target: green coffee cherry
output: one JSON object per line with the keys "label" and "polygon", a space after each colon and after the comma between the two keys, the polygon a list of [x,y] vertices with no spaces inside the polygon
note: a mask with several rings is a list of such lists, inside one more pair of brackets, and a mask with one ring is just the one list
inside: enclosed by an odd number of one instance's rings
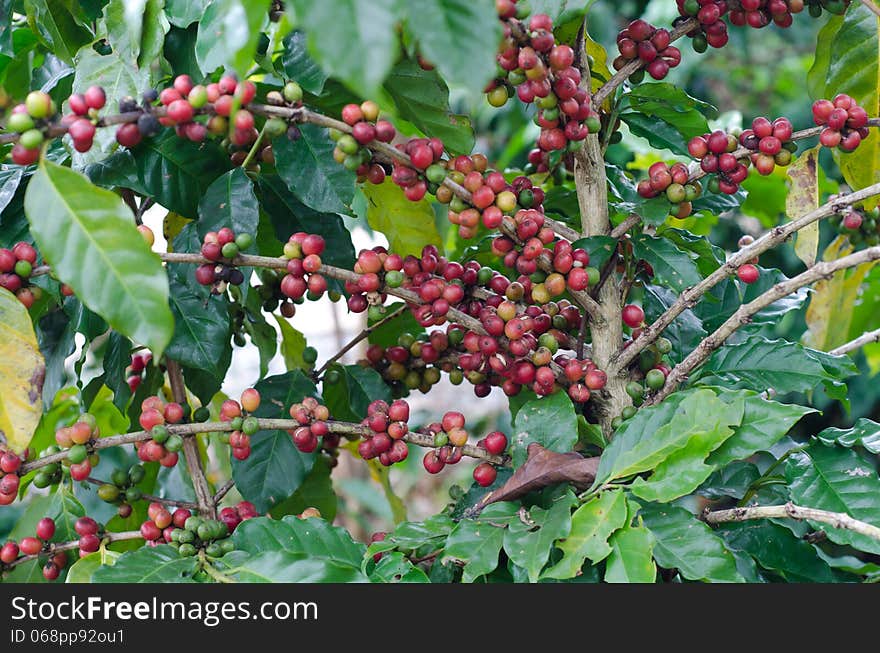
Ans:
{"label": "green coffee cherry", "polygon": [[133,485],[140,483],[144,478],[146,473],[142,465],[136,464],[130,468],[128,472],[128,476],[129,482]]}
{"label": "green coffee cherry", "polygon": [[78,444],[71,447],[68,454],[68,460],[73,464],[79,464],[86,460],[88,456],[88,451],[85,445]]}
{"label": "green coffee cherry", "polygon": [[109,503],[115,502],[120,497],[120,490],[116,485],[110,484],[103,484],[98,487],[97,493],[98,497],[102,500]]}
{"label": "green coffee cherry", "polygon": [[296,103],[301,101],[303,97],[303,91],[299,84],[293,81],[291,81],[286,83],[283,89],[283,95],[285,100],[290,103]]}

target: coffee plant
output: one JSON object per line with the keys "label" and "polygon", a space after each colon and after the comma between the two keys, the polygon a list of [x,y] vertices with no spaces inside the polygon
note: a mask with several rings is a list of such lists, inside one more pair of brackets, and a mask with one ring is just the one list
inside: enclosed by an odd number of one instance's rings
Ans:
{"label": "coffee plant", "polygon": [[[870,379],[880,366],[879,278],[878,8],[869,0],[656,0],[626,16],[599,3],[546,0],[147,1],[0,1],[0,408],[0,570],[9,581],[128,582],[859,582],[880,580],[880,424],[871,420]],[[752,29],[791,31],[796,41],[816,18],[822,21],[797,113],[749,116],[746,129],[691,93],[684,73],[718,47],[736,61]],[[339,482],[355,466],[381,485],[395,517],[371,533],[350,532],[336,513]],[[366,325],[340,352],[323,360],[296,327],[304,302],[341,302]],[[401,475],[454,475],[456,466],[469,468],[432,517],[411,521],[393,486]],[[260,360],[260,377],[241,394],[223,394],[234,348],[252,348]],[[440,383],[475,396],[455,405],[417,401]],[[354,250],[355,224],[385,236],[389,245]],[[487,396],[503,399],[510,412],[494,420],[479,408]],[[158,211],[164,215],[162,239],[143,220]],[[268,375],[268,361],[281,351],[287,372]]]}

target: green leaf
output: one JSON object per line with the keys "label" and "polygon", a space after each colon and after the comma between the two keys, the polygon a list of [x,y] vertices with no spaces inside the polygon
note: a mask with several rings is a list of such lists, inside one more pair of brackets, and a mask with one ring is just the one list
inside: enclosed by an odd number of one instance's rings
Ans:
{"label": "green leaf", "polygon": [[626,124],[634,135],[644,138],[655,148],[668,150],[676,154],[688,156],[687,140],[675,126],[663,120],[650,115],[629,111],[620,114],[619,119]]}
{"label": "green leaf", "polygon": [[79,173],[44,160],[28,185],[25,206],[32,232],[44,256],[52,261],[53,271],[59,279],[71,286],[84,304],[103,317],[118,331],[148,345],[156,358],[160,358],[173,333],[173,319],[168,306],[168,279],[159,259],[139,236],[129,210],[117,195],[93,186]]}
{"label": "green leaf", "polygon": [[92,573],[92,582],[97,583],[186,583],[195,582],[193,578],[199,563],[196,557],[181,557],[173,547],[164,544],[154,547],[144,547],[124,553],[117,558],[113,566],[103,566]]}
{"label": "green leaf", "polygon": [[728,382],[740,382],[755,390],[762,391],[773,387],[778,393],[795,392],[808,392],[821,382],[835,383],[857,372],[855,365],[846,356],[834,356],[807,348],[797,343],[781,340],[771,341],[759,336],[752,336],[740,343],[724,345],[714,352],[702,369],[702,374],[713,376]]}
{"label": "green leaf", "polygon": [[453,113],[449,107],[449,90],[446,84],[436,71],[425,71],[414,60],[403,60],[394,67],[384,84],[384,88],[396,106],[398,115],[411,123],[428,136],[440,138],[447,150],[456,153],[471,153],[475,138],[470,119],[467,115]]}
{"label": "green leaf", "polygon": [[476,93],[480,93],[496,71],[495,57],[502,30],[493,3],[462,0],[411,0],[404,5],[408,12],[407,26],[419,42],[419,51],[438,68],[445,78]]}
{"label": "green leaf", "polygon": [[[5,55],[11,57],[15,55],[12,37],[12,25],[11,21],[6,21],[0,24],[0,55]],[[11,16],[12,10],[13,0],[0,0],[0,15]]]}
{"label": "green leaf", "polygon": [[555,540],[567,536],[571,529],[571,508],[576,502],[573,492],[568,489],[563,496],[556,499],[550,508],[533,507],[529,512],[529,525],[521,521],[512,523],[505,533],[503,547],[509,558],[516,564],[527,571],[529,582],[537,582],[552,550],[552,545]]}
{"label": "green leaf", "polygon": [[128,338],[111,329],[109,334],[107,346],[103,358],[104,382],[114,394],[114,404],[123,411],[132,394],[126,379],[125,369],[130,365],[132,344]]}
{"label": "green leaf", "polygon": [[370,582],[377,583],[426,583],[430,582],[425,572],[415,566],[401,552],[393,552],[383,556],[370,574]]}
{"label": "green leaf", "polygon": [[754,558],[761,567],[780,575],[789,582],[838,582],[840,578],[817,554],[815,547],[800,539],[788,529],[771,521],[759,520],[746,522],[724,524],[717,531],[734,554],[741,551]]}
{"label": "green leaf", "polygon": [[[295,9],[297,19],[307,31],[309,52],[326,73],[340,80],[363,97],[374,97],[390,69],[398,53],[398,37],[394,28],[398,21],[396,0],[337,0],[331,3],[320,0],[295,0],[291,3]],[[369,54],[369,56],[351,56],[352,53]]]}
{"label": "green leaf", "polygon": [[[244,461],[232,460],[233,477],[236,486],[243,498],[254,503],[258,510],[264,513],[294,494],[306,478],[314,463],[315,455],[301,453],[293,444],[290,436],[285,430],[260,431],[251,437],[251,455]],[[298,402],[307,396],[317,396],[314,384],[298,370],[260,380],[255,387],[260,393],[262,398],[261,405],[254,415],[258,417],[278,417],[286,414],[286,409],[293,403]]]}
{"label": "green leaf", "polygon": [[278,550],[317,559],[324,559],[340,565],[359,569],[366,550],[364,545],[354,541],[345,529],[332,525],[323,519],[315,518],[301,519],[294,516],[287,516],[280,520],[260,517],[244,521],[237,527],[232,536],[237,549],[253,554],[257,554],[264,551]]}
{"label": "green leaf", "polygon": [[640,84],[633,87],[627,97],[632,108],[647,115],[653,115],[677,127],[687,139],[710,132],[705,117],[713,118],[717,116],[717,109],[713,106],[689,95],[682,89],[670,83],[663,83]]}
{"label": "green leaf", "polygon": [[273,140],[273,148],[278,172],[289,188],[303,204],[317,211],[324,212],[347,212],[354,193],[355,175],[333,159],[332,153],[335,146],[324,128],[314,125],[305,125],[300,126],[301,136],[295,141],[291,141],[284,135]]}
{"label": "green leaf", "polygon": [[563,557],[542,575],[547,578],[564,579],[575,577],[581,569],[586,558],[596,564],[606,558],[612,551],[607,539],[616,531],[625,525],[628,512],[624,493],[618,489],[602,493],[581,505],[572,515],[570,533],[556,546],[563,551]]}
{"label": "green leaf", "polygon": [[734,428],[734,434],[709,456],[708,462],[718,467],[725,466],[733,461],[745,459],[757,452],[768,450],[777,442],[805,415],[816,410],[804,406],[785,404],[766,399],[756,392],[747,390],[718,390],[720,399],[727,403],[740,398],[744,399],[744,412],[741,424]]}
{"label": "green leaf", "polygon": [[111,0],[104,8],[104,20],[107,30],[108,40],[114,52],[123,60],[136,62],[139,68],[148,67],[161,53],[165,35],[171,27],[163,9],[164,0],[137,0],[133,1]]}
{"label": "green leaf", "polygon": [[[720,400],[713,391],[706,389],[675,393],[658,405],[642,408],[617,431],[609,447],[603,452],[593,487],[598,487],[610,480],[627,477],[657,468],[665,474],[673,471],[676,465],[689,457],[688,447],[693,436],[700,436],[700,443],[705,434],[711,434],[710,440],[719,444],[734,432],[730,427],[738,425],[742,415],[741,404],[738,413]],[[662,463],[682,449],[681,455],[672,458],[668,466],[660,467]],[[671,483],[675,479],[665,479]],[[657,480],[663,479],[662,474]]]}
{"label": "green leaf", "polygon": [[[708,335],[700,319],[689,309],[685,309],[663,332],[663,336],[669,340],[673,346],[670,356],[673,360],[681,360],[698,345],[700,341]],[[648,324],[652,323],[676,301],[678,295],[664,286],[645,284],[642,304]]]}
{"label": "green leaf", "polygon": [[462,520],[448,537],[442,556],[444,561],[451,559],[459,560],[465,563],[462,575],[462,582],[467,583],[472,582],[478,578],[495,570],[499,562],[499,554],[504,541],[505,529],[482,521]]}
{"label": "green leaf", "polygon": [[421,522],[402,522],[381,541],[371,543],[367,551],[367,556],[377,553],[398,549],[407,550],[418,550],[425,546],[431,551],[439,549],[457,523],[445,514],[436,514]]}
{"label": "green leaf", "polygon": [[305,370],[311,367],[311,365],[306,364],[302,356],[307,344],[305,337],[301,332],[292,327],[287,319],[279,315],[274,315],[280,329],[282,338],[281,347],[281,352],[285,362],[285,365],[288,371],[299,369]]}
{"label": "green leaf", "polygon": [[710,499],[718,499],[728,497],[742,499],[755,481],[762,475],[755,464],[743,461],[734,461],[716,470],[694,493]]}
{"label": "green leaf", "polygon": [[[426,332],[425,328],[418,324],[411,310],[405,310],[401,314],[378,327],[369,334],[368,339],[369,343],[387,347],[397,345],[400,334],[407,333],[417,336]],[[394,302],[385,306],[385,316],[404,306],[404,302]],[[371,327],[379,320],[370,320],[368,314],[368,322]]]}
{"label": "green leaf", "polygon": [[654,544],[654,536],[647,528],[627,526],[611,535],[609,542],[611,551],[607,559],[604,580],[609,583],[654,583],[656,576],[656,568],[652,556]]}
{"label": "green leaf", "polygon": [[206,190],[199,204],[199,218],[197,225],[199,237],[203,237],[210,231],[216,231],[223,227],[230,227],[236,235],[244,233],[255,236],[259,222],[259,207],[252,183],[242,168],[236,167],[217,178]]}
{"label": "green leaf", "polygon": [[[38,323],[36,332],[40,350],[46,363],[45,368],[45,377],[42,390],[44,406],[48,407],[49,403],[59,389],[66,385],[68,377],[64,363],[66,359],[75,350],[76,325],[64,310],[54,310],[42,317]],[[16,366],[20,369],[21,360],[16,360]],[[21,370],[19,374],[25,374],[27,370]],[[30,327],[30,318],[27,323]]]}
{"label": "green leaf", "polygon": [[372,401],[381,399],[390,402],[392,398],[390,389],[375,369],[352,365],[345,366],[335,365],[330,369],[336,369],[341,373],[342,377],[338,383],[333,385],[323,384],[323,397],[333,419],[358,422],[366,416],[367,408]]}
{"label": "green leaf", "polygon": [[200,200],[213,181],[229,169],[229,159],[215,142],[209,141],[198,144],[177,137],[173,130],[165,130],[159,136],[145,140],[132,151],[126,150],[115,154],[99,164],[88,166],[85,171],[94,183],[104,186],[118,186],[130,188],[140,193],[154,198],[158,204],[187,218],[196,219]]}
{"label": "green leaf", "polygon": [[197,21],[203,16],[206,8],[211,0],[165,0],[165,11],[171,23],[178,27],[184,28]]}
{"label": "green leaf", "polygon": [[65,583],[91,583],[93,575],[99,568],[112,566],[121,555],[119,552],[107,550],[102,548],[102,549],[77,560],[68,570]]}
{"label": "green leaf", "polygon": [[653,268],[656,280],[679,292],[700,282],[702,278],[693,257],[687,252],[680,249],[667,238],[659,238],[646,234],[638,234],[631,240],[635,257],[646,260]]}
{"label": "green leaf", "polygon": [[401,188],[392,182],[390,178],[378,185],[366,184],[361,188],[367,200],[366,218],[371,228],[384,234],[388,239],[391,250],[402,256],[419,255],[423,247],[428,244],[434,244],[442,248],[442,240],[437,230],[434,213],[430,203],[425,199],[415,202],[407,200]]}
{"label": "green leaf", "polygon": [[240,581],[251,583],[344,583],[369,582],[359,569],[335,564],[327,559],[308,559],[286,551],[270,551],[262,552],[249,558],[242,564],[237,566],[235,570]]}
{"label": "green leaf", "polygon": [[300,31],[293,31],[283,39],[283,49],[281,60],[285,75],[290,79],[297,82],[306,91],[313,94],[320,94],[328,77],[309,55],[307,51],[305,34]]}
{"label": "green leaf", "polygon": [[77,50],[93,40],[91,32],[82,25],[73,14],[73,8],[70,3],[59,0],[26,0],[26,7],[28,18],[28,22],[34,32],[53,54],[68,63],[72,63]]}
{"label": "green leaf", "polygon": [[[854,450],[813,443],[806,450],[792,454],[788,459],[785,470],[792,499],[797,505],[829,511],[845,513],[857,519],[880,527],[880,483],[874,462],[869,462]],[[880,544],[877,540],[850,530],[837,529],[823,523],[813,523],[814,527],[826,532],[831,540],[840,544],[847,544],[863,551],[876,554],[880,553]]]}
{"label": "green leaf", "polygon": [[668,502],[689,493],[698,487],[715,469],[715,465],[703,463],[709,455],[733,434],[733,428],[742,422],[744,410],[744,399],[739,399],[727,404],[716,397],[710,398],[704,408],[709,418],[702,420],[701,424],[692,426],[688,431],[691,435],[685,446],[669,454],[663,461],[656,465],[649,479],[636,478],[631,485],[632,492],[637,496],[650,501]]}
{"label": "green leaf", "polygon": [[329,466],[325,461],[325,457],[317,457],[311,470],[296,492],[288,499],[272,508],[270,514],[276,519],[286,515],[301,514],[306,508],[313,507],[319,510],[323,519],[332,522],[337,512],[337,496],[334,491]]}
{"label": "green leaf", "polygon": [[685,579],[713,582],[744,582],[744,577],[737,571],[735,557],[705,523],[697,519],[689,512],[682,507],[668,505],[648,504],[642,506],[640,513],[645,525],[655,538],[653,554],[659,566],[669,569],[676,568]]}
{"label": "green leaf", "polygon": [[836,444],[846,447],[861,446],[871,453],[880,454],[880,424],[866,418],[859,418],[850,429],[842,429],[831,427],[825,429],[816,435],[817,439],[827,445]]}
{"label": "green leaf", "polygon": [[222,66],[233,67],[242,77],[246,73],[255,53],[261,29],[268,19],[269,0],[212,0],[200,18],[195,51],[196,57],[203,72],[209,73]]}
{"label": "green leaf", "polygon": [[571,400],[565,392],[558,391],[548,396],[528,402],[517,412],[514,425],[515,434],[512,440],[512,455],[515,468],[521,465],[526,461],[528,444],[536,441],[548,449],[562,453],[571,451],[578,439],[577,417]]}
{"label": "green leaf", "polygon": [[575,248],[583,248],[589,255],[591,266],[601,269],[616,250],[619,241],[608,236],[597,235],[577,240],[571,245]]}

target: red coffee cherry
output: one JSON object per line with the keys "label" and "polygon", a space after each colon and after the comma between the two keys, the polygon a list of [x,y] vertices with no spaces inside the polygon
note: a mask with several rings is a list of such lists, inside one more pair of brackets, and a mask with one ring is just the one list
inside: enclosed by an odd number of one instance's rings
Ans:
{"label": "red coffee cherry", "polygon": [[760,275],[759,269],[754,264],[744,264],[738,268],[737,273],[738,278],[743,282],[747,284],[751,284],[756,282]]}
{"label": "red coffee cherry", "polygon": [[489,463],[480,463],[474,470],[473,475],[474,480],[482,487],[486,487],[494,483],[497,477],[497,471],[495,467]]}
{"label": "red coffee cherry", "polygon": [[39,521],[36,530],[37,537],[44,541],[49,541],[54,536],[56,528],[55,521],[47,516]]}
{"label": "red coffee cherry", "polygon": [[631,304],[624,307],[622,313],[622,319],[626,325],[632,328],[637,328],[644,322],[645,316],[642,308],[633,304]]}

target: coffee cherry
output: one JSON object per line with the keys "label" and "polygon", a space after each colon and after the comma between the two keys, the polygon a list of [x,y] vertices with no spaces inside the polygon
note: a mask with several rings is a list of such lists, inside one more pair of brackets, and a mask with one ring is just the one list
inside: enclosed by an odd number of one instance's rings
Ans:
{"label": "coffee cherry", "polygon": [[136,124],[132,123],[125,123],[127,124],[120,125],[116,132],[116,139],[119,144],[125,147],[131,148],[136,146],[141,140],[142,136]]}
{"label": "coffee cherry", "polygon": [[57,579],[60,575],[60,568],[53,562],[47,562],[42,569],[42,573],[44,577],[47,581],[53,581]]}
{"label": "coffee cherry", "polygon": [[28,115],[36,119],[47,118],[53,111],[53,104],[51,98],[47,93],[40,91],[32,91],[26,96],[25,103]]}
{"label": "coffee cherry", "polygon": [[738,268],[737,273],[738,278],[743,282],[747,284],[755,283],[758,279],[760,275],[759,269],[754,264],[744,264]]}
{"label": "coffee cherry", "polygon": [[36,529],[36,536],[44,541],[49,541],[54,536],[56,528],[54,520],[48,517],[45,517],[38,522]]}
{"label": "coffee cherry", "polygon": [[19,556],[19,546],[13,541],[7,541],[0,549],[0,562],[8,564],[14,561]]}
{"label": "coffee cherry", "polygon": [[445,463],[441,460],[439,455],[436,450],[432,450],[427,452],[423,459],[423,465],[427,472],[431,474],[437,474],[445,467]]}
{"label": "coffee cherry", "polygon": [[631,328],[637,328],[644,322],[645,316],[641,307],[632,304],[624,307],[622,313],[622,318],[625,324]]}
{"label": "coffee cherry", "polygon": [[99,86],[91,86],[84,92],[84,98],[85,102],[89,108],[97,110],[103,108],[106,102],[106,96],[103,88]]}
{"label": "coffee cherry", "polygon": [[43,543],[35,537],[25,537],[20,541],[19,546],[20,550],[23,555],[36,555],[43,549]]}
{"label": "coffee cherry", "polygon": [[495,455],[503,454],[507,448],[508,442],[506,435],[499,431],[495,431],[488,434],[484,439],[483,444],[488,453]]}
{"label": "coffee cherry", "polygon": [[494,483],[497,477],[497,471],[495,467],[488,463],[481,463],[474,469],[473,476],[474,480],[482,487],[486,487]]}
{"label": "coffee cherry", "polygon": [[75,523],[74,528],[75,532],[81,536],[92,534],[96,534],[98,531],[98,525],[96,521],[89,517],[80,517]]}

